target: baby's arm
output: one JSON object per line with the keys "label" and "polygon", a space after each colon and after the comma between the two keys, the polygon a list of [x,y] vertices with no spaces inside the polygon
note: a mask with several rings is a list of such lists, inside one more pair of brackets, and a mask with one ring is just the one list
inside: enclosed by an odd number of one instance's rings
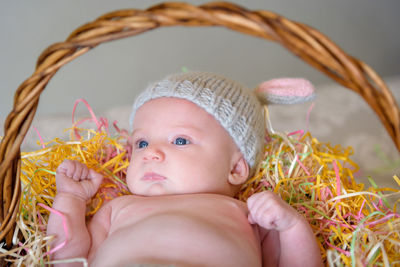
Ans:
{"label": "baby's arm", "polygon": [[[66,237],[62,219],[59,215],[52,213],[50,215],[47,228],[47,235],[56,235],[56,239],[51,244],[51,248],[55,248],[66,240],[66,244],[62,248],[54,252],[51,256],[53,260],[81,257],[87,257],[91,242],[90,236],[85,221],[86,203],[97,191],[103,179],[102,175],[94,171],[89,169],[84,164],[74,161],[66,160],[57,168],[56,179],[57,193],[52,208],[62,213],[66,220],[68,233],[68,237]],[[77,263],[78,267],[83,264]],[[73,266],[72,263],[66,266]]]}
{"label": "baby's arm", "polygon": [[272,265],[283,266],[322,266],[320,251],[311,228],[306,220],[285,202],[272,192],[267,191],[255,194],[248,199],[247,203],[249,210],[249,219],[250,223],[257,223],[261,228],[262,236],[263,262],[263,266],[270,266],[272,260],[277,259]]}
{"label": "baby's arm", "polygon": [[110,204],[112,202],[108,202],[97,211],[91,220],[88,226],[89,233],[91,237],[91,244],[90,249],[88,255],[88,260],[90,264],[93,261],[95,254],[100,246],[106,238],[109,232],[111,221],[111,212],[112,208]]}

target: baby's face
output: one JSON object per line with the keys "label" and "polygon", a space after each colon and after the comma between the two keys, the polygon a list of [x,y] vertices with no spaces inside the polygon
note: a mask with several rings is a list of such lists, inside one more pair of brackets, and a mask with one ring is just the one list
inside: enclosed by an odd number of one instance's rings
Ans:
{"label": "baby's face", "polygon": [[133,143],[133,153],[127,175],[128,186],[133,194],[148,196],[193,193],[215,193],[229,195],[233,195],[233,187],[228,180],[228,176],[232,169],[235,160],[240,152],[233,140],[226,131],[212,116],[192,102],[182,99],[165,97],[152,100],[146,103],[138,109],[134,118],[132,135]]}

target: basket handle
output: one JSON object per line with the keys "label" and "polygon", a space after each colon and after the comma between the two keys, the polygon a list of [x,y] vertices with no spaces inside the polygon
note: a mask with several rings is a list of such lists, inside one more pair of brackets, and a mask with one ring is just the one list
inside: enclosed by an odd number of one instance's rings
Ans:
{"label": "basket handle", "polygon": [[136,35],[157,28],[167,26],[222,26],[246,34],[278,42],[293,53],[340,84],[360,94],[379,117],[396,146],[400,151],[400,114],[398,106],[392,94],[380,77],[365,63],[348,55],[324,35],[316,30],[304,24],[292,21],[272,12],[266,11],[251,11],[234,4],[223,2],[217,2],[198,6],[182,3],[163,3],[144,10],[129,9],[112,12],[104,15],[95,20],[76,29],[65,41],[51,45],[42,53],[38,59],[35,72],[19,86],[15,94],[13,109],[7,117],[4,128],[5,135],[0,145],[0,195],[3,201],[0,207],[0,240],[6,239],[10,245],[20,194],[19,178],[20,170],[20,146],[32,122],[38,103],[40,95],[51,78],[61,67],[100,44],[106,42]]}

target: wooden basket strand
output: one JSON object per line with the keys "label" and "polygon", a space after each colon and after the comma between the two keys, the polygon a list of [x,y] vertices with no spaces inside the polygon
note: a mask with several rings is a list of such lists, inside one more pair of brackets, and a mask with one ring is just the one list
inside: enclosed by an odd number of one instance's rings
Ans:
{"label": "wooden basket strand", "polygon": [[272,12],[266,11],[251,11],[231,3],[217,2],[198,6],[182,3],[163,3],[152,7],[146,10],[137,10],[133,9],[116,11],[104,15],[95,20],[76,29],[65,41],[51,45],[42,53],[38,59],[35,72],[19,86],[15,94],[13,109],[8,116],[5,123],[5,135],[0,146],[0,180],[2,204],[0,208],[0,240],[6,240],[10,245],[20,196],[20,146],[29,128],[37,108],[40,95],[51,78],[61,67],[100,44],[106,42],[136,35],[157,28],[167,26],[222,26],[246,34],[278,42],[296,55],[340,84],[360,94],[379,117],[396,146],[400,151],[400,114],[398,106],[390,91],[382,80],[369,66],[347,54],[320,32],[304,24],[292,21]]}

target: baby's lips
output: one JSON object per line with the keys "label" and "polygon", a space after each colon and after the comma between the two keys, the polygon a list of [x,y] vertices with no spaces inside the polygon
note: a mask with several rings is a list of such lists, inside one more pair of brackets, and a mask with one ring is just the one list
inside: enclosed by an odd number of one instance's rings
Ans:
{"label": "baby's lips", "polygon": [[141,180],[148,181],[161,181],[166,179],[167,178],[159,174],[152,172],[147,172],[149,173],[145,173],[145,174],[141,179]]}

